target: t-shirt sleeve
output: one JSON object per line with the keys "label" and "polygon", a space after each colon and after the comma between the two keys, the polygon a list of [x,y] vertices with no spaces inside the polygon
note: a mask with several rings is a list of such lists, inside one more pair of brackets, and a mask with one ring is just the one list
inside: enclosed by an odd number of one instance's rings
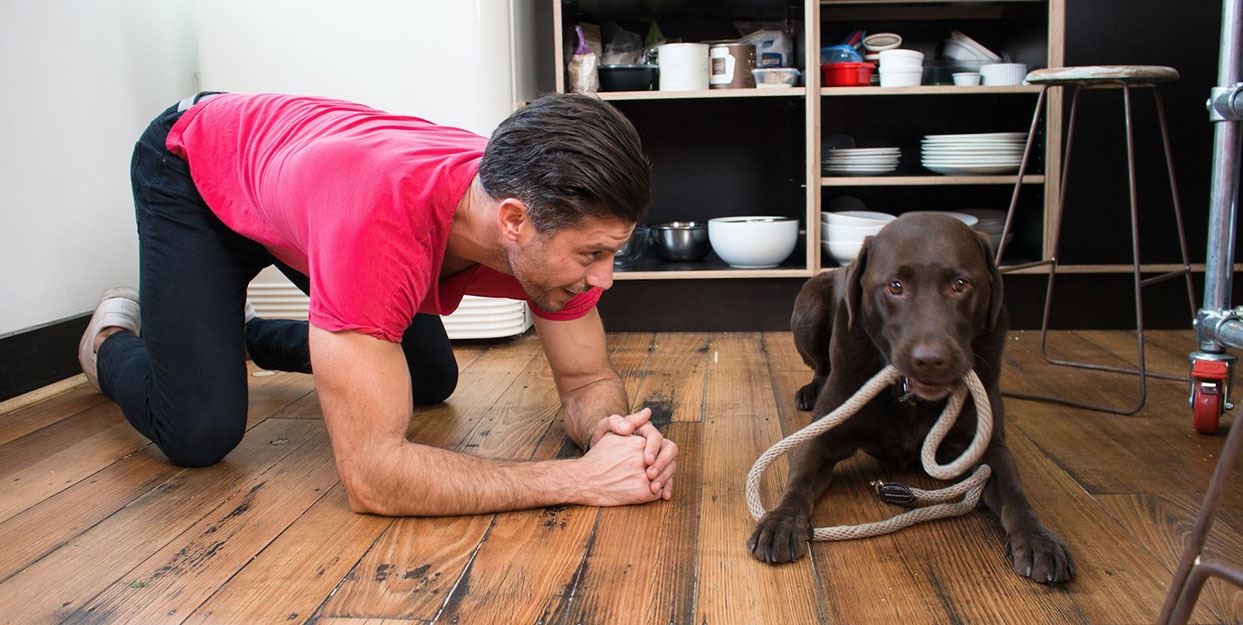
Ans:
{"label": "t-shirt sleeve", "polygon": [[332,185],[315,185],[306,180],[289,180],[285,201],[307,202],[306,254],[311,286],[308,320],[317,327],[330,331],[359,331],[388,342],[399,342],[433,283],[430,231],[415,232],[399,207],[400,187],[377,185],[365,175],[353,173],[355,180],[343,181],[347,174],[311,164],[291,176],[335,176],[339,179]]}
{"label": "t-shirt sleeve", "polygon": [[593,309],[602,295],[602,291],[598,288],[593,288],[572,297],[560,311],[551,312],[541,308],[533,302],[529,301],[532,313],[539,317],[550,320],[571,320],[581,318]]}

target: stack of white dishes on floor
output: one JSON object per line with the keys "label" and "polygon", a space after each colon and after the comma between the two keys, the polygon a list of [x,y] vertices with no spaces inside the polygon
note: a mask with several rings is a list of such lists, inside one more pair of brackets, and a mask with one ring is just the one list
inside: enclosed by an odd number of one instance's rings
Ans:
{"label": "stack of white dishes on floor", "polygon": [[825,255],[833,258],[842,266],[849,264],[858,254],[865,238],[876,234],[889,222],[895,220],[896,216],[878,212],[858,210],[837,211],[825,211],[821,213],[820,233],[822,248]]}
{"label": "stack of white dishes on floor", "polygon": [[[977,221],[973,228],[985,236],[995,251],[1001,240],[1006,218],[1006,211],[993,209],[960,209],[960,213],[976,217]],[[1006,245],[1008,246],[1014,235],[1012,231],[1006,238]]]}
{"label": "stack of white dishes on floor", "polygon": [[503,298],[496,298],[465,295],[457,309],[451,314],[441,318],[448,336],[451,340],[494,338],[522,335],[532,324],[532,315],[526,301]]}
{"label": "stack of white dishes on floor", "polygon": [[864,176],[885,174],[893,172],[897,167],[901,154],[899,147],[880,147],[878,148],[838,148],[825,151],[825,160],[823,166],[823,172],[827,174],[850,176]]}
{"label": "stack of white dishes on floor", "polygon": [[927,169],[944,175],[979,175],[1016,173],[1019,167],[1026,139],[1026,132],[1000,132],[994,133],[926,135],[921,142],[921,163]]}

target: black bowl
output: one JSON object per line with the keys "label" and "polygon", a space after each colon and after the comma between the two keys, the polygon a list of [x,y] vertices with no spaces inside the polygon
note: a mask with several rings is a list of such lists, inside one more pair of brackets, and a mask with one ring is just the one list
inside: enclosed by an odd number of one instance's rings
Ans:
{"label": "black bowl", "polygon": [[656,88],[658,75],[657,65],[639,64],[629,65],[603,65],[598,68],[600,91],[606,92],[617,91],[649,91]]}

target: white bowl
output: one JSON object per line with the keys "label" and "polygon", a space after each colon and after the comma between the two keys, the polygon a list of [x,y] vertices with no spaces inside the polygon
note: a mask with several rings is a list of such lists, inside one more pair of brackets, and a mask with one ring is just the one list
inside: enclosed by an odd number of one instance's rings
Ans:
{"label": "white bowl", "polygon": [[1019,63],[990,63],[981,65],[980,72],[983,86],[1012,86],[1021,85],[1027,74],[1027,65]]}
{"label": "white bowl", "polygon": [[921,68],[924,58],[924,54],[918,51],[905,49],[888,49],[879,52],[880,67],[882,71],[886,68],[896,68],[900,67]]}
{"label": "white bowl", "polygon": [[708,236],[713,250],[731,267],[742,268],[767,268],[776,266],[789,257],[797,244],[799,228],[799,220],[775,216],[740,216],[708,219]]}
{"label": "white bowl", "polygon": [[957,219],[968,226],[974,226],[978,223],[979,219],[975,216],[957,212],[947,211],[908,211],[905,215],[925,214],[943,215]]}
{"label": "white bowl", "polygon": [[876,52],[897,48],[902,42],[902,37],[895,33],[889,33],[876,33],[866,36],[862,41],[864,49],[869,51]]}
{"label": "white bowl", "polygon": [[922,69],[918,68],[904,69],[895,69],[888,71],[881,70],[879,84],[882,87],[915,87],[921,85],[922,75]]}
{"label": "white bowl", "polygon": [[858,226],[835,224],[831,224],[821,221],[821,240],[825,241],[829,240],[860,241],[867,236],[871,236],[876,234],[886,225],[882,223],[870,226]]}
{"label": "white bowl", "polygon": [[895,215],[871,211],[855,211],[825,212],[821,211],[822,222],[827,223],[854,226],[872,226],[887,223],[896,219]]}
{"label": "white bowl", "polygon": [[952,74],[953,84],[957,86],[978,86],[981,81],[981,74],[974,72],[957,72]]}
{"label": "white bowl", "polygon": [[822,244],[822,250],[827,254],[832,257],[842,266],[848,265],[859,253],[863,245],[862,241],[854,242],[824,241]]}

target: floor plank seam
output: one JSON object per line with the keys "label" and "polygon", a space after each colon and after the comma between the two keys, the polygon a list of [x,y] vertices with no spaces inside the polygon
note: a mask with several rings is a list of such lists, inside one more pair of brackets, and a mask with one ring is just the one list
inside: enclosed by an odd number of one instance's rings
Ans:
{"label": "floor plank seam", "polygon": [[463,599],[459,594],[459,590],[468,586],[465,581],[471,573],[474,564],[480,550],[487,541],[499,515],[493,513],[487,528],[476,545],[457,579],[450,590],[441,606],[429,623],[437,623],[444,613]]}
{"label": "floor plank seam", "polygon": [[[147,561],[145,559],[113,579],[104,583],[99,591],[79,603],[78,607],[59,620],[62,623],[75,619],[82,619],[86,617],[80,612],[84,607],[92,604],[113,585],[132,575]],[[185,529],[151,551],[149,557],[160,552],[169,545],[181,539],[194,529],[202,520],[212,515],[217,511],[228,506],[236,498],[231,495],[187,525]],[[306,445],[316,443],[312,439],[308,440],[290,449],[253,478],[250,482],[266,483],[266,480],[259,481],[271,471],[277,469],[281,462]],[[126,507],[134,504],[133,500]]]}
{"label": "floor plank seam", "polygon": [[[573,613],[574,599],[576,598],[578,589],[587,570],[588,564],[596,538],[602,512],[602,508],[597,508],[593,526],[585,545],[583,555],[571,579],[567,594],[563,596],[565,600],[564,604],[558,603],[557,610],[567,617],[572,617]],[[563,622],[565,618],[559,618],[554,612],[549,620],[553,622]]]}
{"label": "floor plank seam", "polygon": [[397,518],[390,518],[388,523],[375,537],[367,548],[362,551],[356,561],[335,585],[315,609],[311,611],[310,615],[303,625],[312,625],[323,617],[322,612],[328,603],[339,591],[346,581],[350,579],[366,557],[392,528],[397,522]]}
{"label": "floor plank seam", "polygon": [[218,584],[214,590],[206,596],[202,602],[187,612],[187,616],[181,623],[188,622],[203,606],[209,604],[213,598],[227,587],[233,579],[237,577],[252,562],[259,557],[313,507],[328,496],[340,481],[338,480],[324,490],[320,497],[311,502],[304,510],[291,520],[289,524],[279,532],[250,557],[246,562]]}

